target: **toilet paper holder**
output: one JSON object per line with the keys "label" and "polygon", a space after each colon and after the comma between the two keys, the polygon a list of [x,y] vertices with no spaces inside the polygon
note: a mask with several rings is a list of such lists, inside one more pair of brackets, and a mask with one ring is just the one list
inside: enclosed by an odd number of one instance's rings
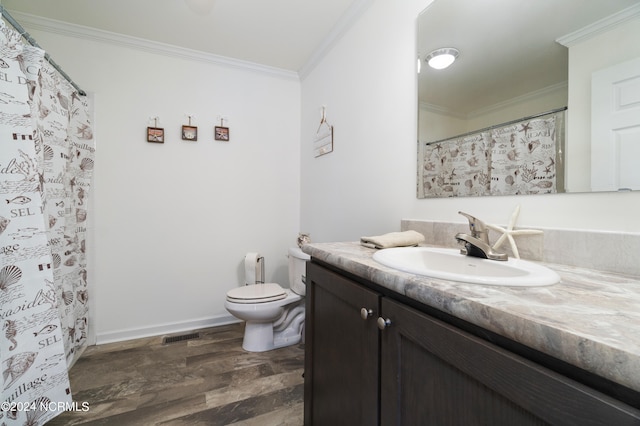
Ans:
{"label": "toilet paper holder", "polygon": [[257,272],[255,282],[257,284],[264,284],[265,268],[264,261],[264,257],[260,255],[257,260],[258,265],[259,269],[259,274],[257,270]]}
{"label": "toilet paper holder", "polygon": [[264,261],[264,257],[258,253],[251,252],[246,255],[244,260],[245,272],[245,285],[264,284],[265,270]]}

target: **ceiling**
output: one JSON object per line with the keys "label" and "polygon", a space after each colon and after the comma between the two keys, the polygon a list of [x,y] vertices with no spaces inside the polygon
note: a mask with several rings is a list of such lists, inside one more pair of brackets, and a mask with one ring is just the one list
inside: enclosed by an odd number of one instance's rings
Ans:
{"label": "ceiling", "polygon": [[[434,72],[424,67],[420,79],[421,101],[465,114],[480,109],[487,104],[496,104],[510,96],[527,93],[566,81],[566,49],[554,40],[580,28],[597,19],[639,2],[632,0],[435,0],[419,18],[418,49],[422,56],[438,47],[457,47],[461,52],[460,59],[445,71]],[[18,18],[23,13],[162,43],[300,73],[325,49],[329,47],[374,0],[212,0],[214,5],[210,14],[196,13],[187,5],[187,0],[0,0],[0,4]],[[516,89],[516,94],[502,94],[496,87]],[[551,56],[562,57],[559,61],[547,62]],[[525,74],[515,73],[514,67]],[[421,97],[428,92],[430,99]]]}
{"label": "ceiling", "polygon": [[420,100],[422,104],[454,116],[468,117],[518,96],[525,96],[558,85],[566,84],[568,77],[568,50],[555,40],[626,8],[640,4],[637,0],[435,0],[418,18],[418,53],[423,59],[429,52],[442,47],[456,47],[460,52],[459,59],[450,67],[444,70],[434,70],[424,65],[420,74]]}
{"label": "ceiling", "polygon": [[182,0],[0,0],[1,4],[19,21],[17,14],[24,13],[181,47],[296,72],[300,70],[324,44],[348,25],[353,17],[373,0],[215,0],[210,14],[196,13]]}

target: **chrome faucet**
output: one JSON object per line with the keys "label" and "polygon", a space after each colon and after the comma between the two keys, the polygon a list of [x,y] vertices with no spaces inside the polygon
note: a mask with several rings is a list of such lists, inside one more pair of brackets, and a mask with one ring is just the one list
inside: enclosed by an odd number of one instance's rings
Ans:
{"label": "chrome faucet", "polygon": [[459,233],[455,235],[456,240],[465,247],[460,250],[462,254],[493,260],[506,261],[509,257],[504,253],[496,252],[491,246],[489,242],[487,227],[482,221],[473,216],[461,211],[457,212],[468,219],[471,235],[463,233]]}

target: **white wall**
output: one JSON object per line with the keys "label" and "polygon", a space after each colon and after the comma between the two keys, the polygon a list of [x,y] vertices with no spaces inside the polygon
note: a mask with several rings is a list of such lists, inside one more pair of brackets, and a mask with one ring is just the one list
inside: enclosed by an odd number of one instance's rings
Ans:
{"label": "white wall", "polygon": [[[199,327],[232,319],[224,307],[225,293],[244,281],[243,258],[248,251],[258,251],[266,257],[266,279],[288,285],[286,249],[295,244],[299,229],[300,181],[300,84],[296,75],[274,74],[181,58],[119,45],[42,31],[29,30],[36,39],[82,88],[95,94],[97,152],[93,196],[93,259],[92,297],[95,303],[94,321],[99,342]],[[146,143],[149,116],[160,116],[159,126],[165,128],[165,144]],[[213,141],[213,129],[218,115],[229,116],[230,142]],[[181,124],[187,124],[186,113],[194,115],[199,134],[197,142],[182,141],[180,136]]]}
{"label": "white wall", "polygon": [[[417,200],[416,195],[416,142],[417,136],[415,58],[416,17],[431,1],[425,0],[395,2],[378,0],[311,73],[302,81],[302,187],[301,228],[311,233],[313,241],[356,240],[361,236],[399,230],[401,218],[465,222],[457,210],[470,212],[490,223],[507,223],[514,207],[521,204],[518,226],[537,226],[633,232],[639,232],[640,193],[572,194]],[[318,125],[319,106],[327,104],[328,119],[335,127],[335,152],[319,158],[313,158],[311,142]]]}

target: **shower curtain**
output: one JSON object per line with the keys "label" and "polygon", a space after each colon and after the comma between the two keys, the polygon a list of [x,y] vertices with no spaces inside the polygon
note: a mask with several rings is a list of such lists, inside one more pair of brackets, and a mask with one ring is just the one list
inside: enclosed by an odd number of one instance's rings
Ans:
{"label": "shower curtain", "polygon": [[36,425],[43,424],[63,411],[71,409],[87,409],[86,405],[72,400],[67,371],[86,345],[88,306],[86,258],[86,231],[87,203],[94,163],[94,144],[88,99],[78,95],[71,85],[45,60],[43,50],[24,44],[20,35],[0,20],[0,292],[0,313],[2,324],[0,339],[0,358],[2,374],[2,392],[0,422],[9,425]]}
{"label": "shower curtain", "polygon": [[499,195],[536,194],[563,192],[564,186],[562,153],[564,145],[564,121],[565,111],[562,110],[482,130],[432,143],[419,142],[418,147],[418,198]]}

